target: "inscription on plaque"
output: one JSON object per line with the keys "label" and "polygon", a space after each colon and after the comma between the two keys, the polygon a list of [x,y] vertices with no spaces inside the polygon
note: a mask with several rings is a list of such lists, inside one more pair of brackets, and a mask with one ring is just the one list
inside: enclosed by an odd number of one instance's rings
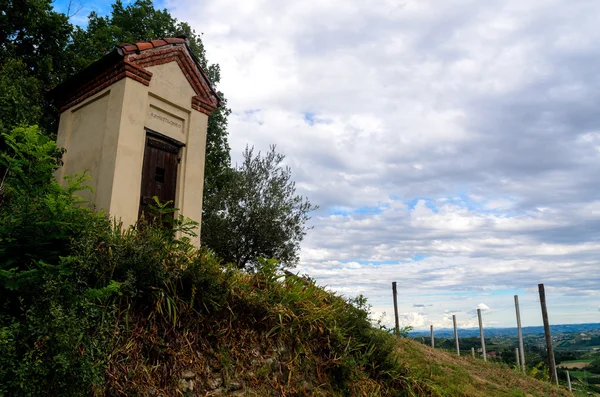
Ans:
{"label": "inscription on plaque", "polygon": [[181,135],[184,134],[184,119],[178,117],[170,113],[151,105],[148,110],[146,122],[146,127],[177,139],[181,139]]}
{"label": "inscription on plaque", "polygon": [[164,123],[174,126],[178,128],[182,128],[182,123],[159,114],[151,109],[150,112],[150,117],[157,119]]}

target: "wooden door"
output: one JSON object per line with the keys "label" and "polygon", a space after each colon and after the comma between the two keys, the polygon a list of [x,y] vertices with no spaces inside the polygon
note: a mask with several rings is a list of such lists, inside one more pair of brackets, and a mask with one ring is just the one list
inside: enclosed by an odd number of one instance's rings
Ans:
{"label": "wooden door", "polygon": [[156,196],[162,204],[171,200],[170,206],[174,206],[176,196],[178,160],[179,156],[179,147],[171,143],[147,135],[143,164],[139,216],[145,213],[146,217],[153,217],[148,210],[148,204],[154,205],[153,197]]}

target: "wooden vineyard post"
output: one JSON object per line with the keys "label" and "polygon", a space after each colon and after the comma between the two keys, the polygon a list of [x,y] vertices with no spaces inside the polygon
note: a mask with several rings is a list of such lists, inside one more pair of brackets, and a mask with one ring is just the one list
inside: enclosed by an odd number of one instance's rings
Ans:
{"label": "wooden vineyard post", "polygon": [[520,365],[519,348],[517,347],[516,349],[515,347],[516,364],[518,369],[519,369],[521,365]]}
{"label": "wooden vineyard post", "polygon": [[481,344],[483,357],[484,361],[487,361],[487,357],[486,353],[485,342],[483,327],[482,317],[481,313],[481,309],[478,308],[477,310],[479,325]]}
{"label": "wooden vineyard post", "polygon": [[398,315],[397,298],[397,289],[396,282],[392,282],[393,298],[394,309],[395,319],[395,327],[394,332],[396,336],[399,336],[399,319]]}
{"label": "wooden vineyard post", "polygon": [[472,358],[475,358],[475,351],[474,347],[471,347],[471,350]]}
{"label": "wooden vineyard post", "polygon": [[516,310],[516,315],[518,332],[519,344],[521,364],[522,370],[525,375],[526,372],[526,368],[524,348],[522,329],[521,322],[519,304],[518,295],[514,295],[515,306]]}
{"label": "wooden vineyard post", "polygon": [[547,346],[548,364],[551,382],[552,382],[558,385],[557,373],[554,354],[553,349],[551,336],[547,310],[544,284],[538,284],[541,308],[544,327],[544,332]]}
{"label": "wooden vineyard post", "polygon": [[460,356],[460,352],[459,339],[457,330],[456,315],[453,314],[453,323],[455,340],[456,350],[458,356]]}
{"label": "wooden vineyard post", "polygon": [[569,392],[572,392],[572,387],[570,377],[569,371],[567,369],[566,373],[567,379],[567,383]]}
{"label": "wooden vineyard post", "polygon": [[431,343],[431,347],[434,348],[435,348],[434,334],[433,325],[430,325],[430,331]]}

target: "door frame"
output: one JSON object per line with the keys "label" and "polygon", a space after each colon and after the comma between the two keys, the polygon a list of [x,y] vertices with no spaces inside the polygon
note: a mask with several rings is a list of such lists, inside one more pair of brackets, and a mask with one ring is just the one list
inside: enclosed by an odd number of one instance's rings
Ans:
{"label": "door frame", "polygon": [[[177,176],[175,184],[175,193],[173,206],[179,209],[174,215],[177,216],[177,212],[181,211],[180,205],[178,205],[181,198],[179,193],[181,188],[180,183],[183,179],[182,167],[180,167],[185,152],[181,149],[186,147],[185,143],[184,143],[147,127],[144,127],[145,132],[144,139],[144,154],[142,157],[142,171],[144,166],[146,148],[148,144],[148,138],[150,138],[156,143],[160,144],[161,140],[166,144],[165,146],[175,146],[178,152],[175,152],[166,147],[165,148],[157,147],[158,148],[177,155]],[[140,183],[143,183],[143,175]],[[138,205],[141,207],[141,200]],[[138,211],[138,220],[139,218],[139,210]]]}
{"label": "door frame", "polygon": [[144,128],[144,129],[146,133],[146,137],[150,136],[150,137],[165,141],[168,143],[178,147],[179,149],[183,147],[186,147],[185,143],[179,141],[173,138],[167,136],[149,128],[145,127]]}

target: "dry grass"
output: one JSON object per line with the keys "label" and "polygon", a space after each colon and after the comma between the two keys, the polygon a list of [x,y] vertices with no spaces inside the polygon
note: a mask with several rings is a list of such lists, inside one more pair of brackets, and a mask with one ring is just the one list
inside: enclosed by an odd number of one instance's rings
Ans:
{"label": "dry grass", "polygon": [[400,359],[410,370],[410,375],[418,379],[428,386],[430,391],[425,395],[456,397],[460,396],[469,397],[509,396],[514,397],[521,396],[526,397],[541,396],[548,397],[571,396],[575,395],[563,389],[525,375],[506,366],[493,363],[488,363],[469,357],[459,357],[439,350],[435,350],[409,339],[401,339],[398,343],[398,350]]}
{"label": "dry grass", "polygon": [[[157,287],[156,302],[133,308],[128,316],[121,315],[114,346],[108,358],[106,395],[117,396],[160,394],[167,396],[183,395],[180,384],[183,374],[191,372],[194,383],[194,395],[226,395],[232,384],[241,385],[242,393],[259,396],[370,397],[410,395],[406,389],[421,390],[420,385],[405,376],[408,369],[398,366],[393,353],[396,339],[385,331],[372,328],[366,311],[304,279],[278,275],[275,262],[268,262],[259,272],[251,274],[235,271],[214,276],[224,287],[224,302],[209,313],[193,310],[191,300],[182,294],[169,296]],[[218,378],[224,387],[213,386]],[[207,290],[203,288],[201,298],[206,298]]]}

